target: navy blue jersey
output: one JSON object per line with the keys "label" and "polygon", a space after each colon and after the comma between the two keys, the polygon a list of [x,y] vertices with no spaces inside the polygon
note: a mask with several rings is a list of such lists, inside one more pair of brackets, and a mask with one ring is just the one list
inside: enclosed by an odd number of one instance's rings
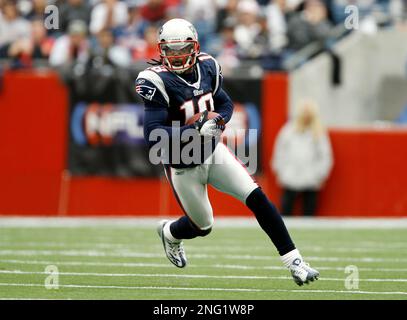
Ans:
{"label": "navy blue jersey", "polygon": [[222,81],[223,79],[220,66],[214,58],[207,54],[202,53],[197,56],[197,62],[192,73],[180,75],[170,71],[162,65],[150,67],[139,73],[136,82],[136,92],[143,98],[145,105],[145,113],[144,134],[147,142],[151,147],[151,141],[149,141],[150,132],[157,128],[165,129],[171,137],[173,131],[172,124],[175,121],[179,122],[181,134],[184,129],[193,128],[193,125],[185,125],[188,119],[195,114],[205,110],[217,112],[228,122],[232,116],[233,108],[233,104],[230,98],[222,89]]}

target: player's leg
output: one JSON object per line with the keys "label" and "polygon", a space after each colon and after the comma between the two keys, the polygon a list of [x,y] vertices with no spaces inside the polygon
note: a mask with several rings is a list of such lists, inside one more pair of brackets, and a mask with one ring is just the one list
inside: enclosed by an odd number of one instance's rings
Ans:
{"label": "player's leg", "polygon": [[171,231],[175,238],[184,239],[191,239],[200,236],[204,236],[209,233],[213,224],[213,211],[207,193],[207,175],[206,168],[202,166],[196,166],[198,167],[183,169],[176,169],[169,167],[166,168],[166,175],[178,202],[186,217],[179,218],[183,221],[188,221],[188,223],[181,222],[179,226],[176,223],[171,226]]}
{"label": "player's leg", "polygon": [[297,192],[292,190],[286,189],[283,190],[281,205],[282,207],[281,212],[284,216],[288,216],[292,215],[292,213],[294,206],[295,201],[297,194]]}
{"label": "player's leg", "polygon": [[219,143],[214,154],[214,159],[215,163],[210,166],[208,182],[217,189],[232,196],[246,204],[255,216],[263,230],[267,233],[281,255],[288,253],[295,248],[282,219],[276,208],[267,198],[259,186],[250,175],[245,168],[235,157],[224,144]]}
{"label": "player's leg", "polygon": [[259,224],[269,237],[277,249],[283,262],[290,270],[296,283],[300,285],[318,278],[319,273],[305,264],[299,252],[296,248],[291,238],[283,220],[277,209],[269,200],[261,189],[249,174],[244,166],[235,157],[225,145],[219,143],[214,153],[214,159],[215,163],[210,165],[208,182],[221,191],[229,194],[246,204],[249,209],[253,212]]}
{"label": "player's leg", "polygon": [[314,216],[316,210],[317,200],[317,195],[318,195],[316,190],[305,190],[303,193],[303,206],[304,216]]}
{"label": "player's leg", "polygon": [[166,175],[176,198],[185,215],[176,220],[170,221],[165,220],[161,221],[158,230],[159,234],[162,239],[167,256],[172,263],[180,268],[186,266],[186,256],[183,247],[182,239],[191,239],[200,236],[205,236],[209,234],[211,230],[213,222],[213,213],[207,193],[206,176],[205,168],[199,166],[194,168],[182,169],[175,169],[170,167],[166,167]]}

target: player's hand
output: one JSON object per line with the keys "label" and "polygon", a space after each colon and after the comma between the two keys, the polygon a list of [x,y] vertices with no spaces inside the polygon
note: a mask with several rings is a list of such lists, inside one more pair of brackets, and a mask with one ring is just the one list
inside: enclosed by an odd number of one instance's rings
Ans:
{"label": "player's hand", "polygon": [[216,118],[212,119],[216,124],[217,129],[219,129],[223,132],[225,130],[226,126],[224,118],[220,115],[219,114]]}
{"label": "player's hand", "polygon": [[222,130],[220,129],[214,120],[215,119],[211,119],[211,120],[206,121],[203,125],[200,131],[201,136],[208,137],[218,137],[222,134]]}
{"label": "player's hand", "polygon": [[224,120],[221,116],[217,116],[216,118],[208,120],[208,112],[206,109],[202,114],[200,118],[195,122],[195,128],[199,131],[202,136],[213,137],[219,137],[222,133],[225,128]]}
{"label": "player's hand", "polygon": [[203,126],[208,120],[208,112],[206,109],[201,115],[198,120],[194,123],[195,129],[199,131],[200,133],[200,131]]}

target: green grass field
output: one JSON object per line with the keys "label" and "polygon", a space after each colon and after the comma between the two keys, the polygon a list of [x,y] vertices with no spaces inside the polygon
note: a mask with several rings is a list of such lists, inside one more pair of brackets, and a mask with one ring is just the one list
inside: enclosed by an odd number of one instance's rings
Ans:
{"label": "green grass field", "polygon": [[[155,231],[155,219],[101,219],[97,220],[85,219],[11,219],[1,218],[0,223],[0,299],[223,299],[400,299],[407,300],[407,225],[405,219],[395,220],[368,220],[369,226],[362,221],[336,220],[329,221],[317,219],[287,219],[287,224],[294,240],[306,260],[322,274],[319,280],[307,286],[298,287],[280,261],[275,248],[254,220],[216,220],[214,230],[208,237],[184,241],[189,263],[185,269],[179,269],[171,265],[164,255],[161,243]],[[52,265],[57,266],[59,289],[46,289],[45,283],[50,274],[46,267]],[[345,272],[346,266],[354,266],[358,268],[359,283],[349,282],[355,287],[345,287],[345,280],[350,274]]]}

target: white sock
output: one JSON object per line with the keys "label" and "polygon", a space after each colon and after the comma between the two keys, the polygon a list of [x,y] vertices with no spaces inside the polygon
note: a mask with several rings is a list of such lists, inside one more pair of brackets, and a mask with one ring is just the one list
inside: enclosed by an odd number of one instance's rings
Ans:
{"label": "white sock", "polygon": [[298,258],[302,261],[303,259],[298,249],[295,249],[291,251],[280,257],[283,263],[287,268],[291,265],[294,260]]}
{"label": "white sock", "polygon": [[174,242],[181,241],[178,239],[174,238],[172,234],[171,235],[170,227],[171,223],[175,221],[174,220],[166,223],[163,229],[163,231],[165,238],[167,238],[169,241]]}

